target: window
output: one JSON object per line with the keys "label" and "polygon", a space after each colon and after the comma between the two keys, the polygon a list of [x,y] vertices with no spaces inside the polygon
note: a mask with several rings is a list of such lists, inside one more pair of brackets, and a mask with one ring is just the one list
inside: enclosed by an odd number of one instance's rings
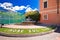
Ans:
{"label": "window", "polygon": [[47,8],[47,1],[45,1],[44,4],[44,8]]}
{"label": "window", "polygon": [[44,16],[44,20],[48,20],[48,14],[45,14]]}

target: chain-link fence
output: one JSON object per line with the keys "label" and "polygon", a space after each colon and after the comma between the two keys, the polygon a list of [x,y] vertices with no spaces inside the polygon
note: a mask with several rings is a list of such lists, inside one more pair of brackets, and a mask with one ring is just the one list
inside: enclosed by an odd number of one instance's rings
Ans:
{"label": "chain-link fence", "polygon": [[0,11],[0,24],[9,24],[13,23],[11,24],[16,23],[20,23],[25,21],[25,16],[26,15],[15,12],[6,12]]}

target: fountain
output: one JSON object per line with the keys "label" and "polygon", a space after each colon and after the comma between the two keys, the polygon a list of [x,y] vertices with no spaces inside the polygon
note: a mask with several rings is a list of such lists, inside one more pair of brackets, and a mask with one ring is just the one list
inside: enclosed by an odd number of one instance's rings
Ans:
{"label": "fountain", "polygon": [[21,25],[32,25],[36,22],[35,21],[31,21],[33,20],[29,17],[25,19],[27,20],[23,22],[22,21]]}
{"label": "fountain", "polygon": [[29,16],[27,19],[26,17],[26,21],[29,22],[32,20]]}

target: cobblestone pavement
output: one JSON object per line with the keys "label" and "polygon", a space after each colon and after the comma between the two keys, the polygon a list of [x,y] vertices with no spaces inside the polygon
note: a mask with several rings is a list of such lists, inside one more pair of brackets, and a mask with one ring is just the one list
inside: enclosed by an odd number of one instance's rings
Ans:
{"label": "cobblestone pavement", "polygon": [[0,36],[0,40],[57,40],[57,36],[58,38],[60,35],[60,33],[54,33],[56,32],[52,33],[40,36],[30,37],[10,37]]}

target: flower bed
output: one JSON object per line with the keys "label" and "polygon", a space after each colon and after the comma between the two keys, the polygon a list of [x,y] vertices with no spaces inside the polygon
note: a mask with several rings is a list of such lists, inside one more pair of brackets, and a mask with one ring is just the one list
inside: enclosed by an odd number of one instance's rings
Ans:
{"label": "flower bed", "polygon": [[31,36],[38,35],[42,34],[40,35],[48,33],[49,31],[49,33],[53,30],[50,28],[34,28],[26,29],[20,28],[22,29],[18,28],[0,28],[0,33],[1,35],[10,36]]}

